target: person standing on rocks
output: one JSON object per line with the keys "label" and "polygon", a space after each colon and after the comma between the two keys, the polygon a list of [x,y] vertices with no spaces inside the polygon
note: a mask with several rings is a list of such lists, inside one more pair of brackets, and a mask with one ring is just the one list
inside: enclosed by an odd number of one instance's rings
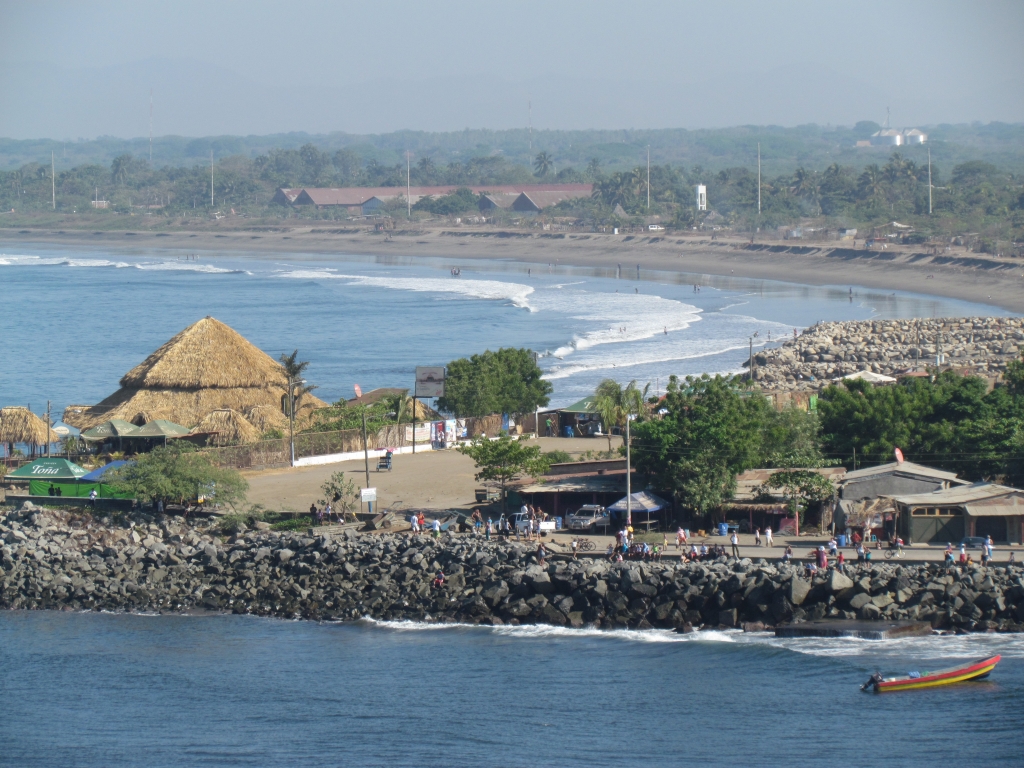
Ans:
{"label": "person standing on rocks", "polygon": [[432,525],[435,540],[436,539],[440,538],[441,532],[441,525],[439,519],[435,518]]}
{"label": "person standing on rocks", "polygon": [[539,543],[538,548],[536,554],[537,564],[543,568],[546,564],[546,551],[544,548],[543,543]]}
{"label": "person standing on rocks", "polygon": [[410,517],[411,532],[415,533],[419,532],[419,526],[417,514],[413,513]]}
{"label": "person standing on rocks", "polygon": [[773,538],[772,529],[770,525],[765,528],[765,545],[768,547],[773,547]]}
{"label": "person standing on rocks", "polygon": [[740,557],[739,549],[738,544],[738,534],[734,531],[731,535],[730,539],[731,543],[732,553],[733,557],[739,559]]}

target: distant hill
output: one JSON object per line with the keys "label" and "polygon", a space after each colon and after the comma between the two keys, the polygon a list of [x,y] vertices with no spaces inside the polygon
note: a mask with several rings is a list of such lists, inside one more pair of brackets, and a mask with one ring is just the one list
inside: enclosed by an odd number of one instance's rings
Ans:
{"label": "distant hill", "polygon": [[[735,167],[756,168],[757,145],[760,141],[763,169],[769,175],[793,173],[798,167],[822,169],[836,162],[857,167],[876,162],[883,165],[893,147],[858,148],[853,145],[880,128],[875,122],[862,122],[853,127],[807,125],[794,127],[742,126],[715,129],[603,130],[556,131],[519,129],[494,131],[481,129],[442,133],[406,131],[375,135],[287,133],[263,136],[155,137],[152,144],[153,167],[187,167],[208,163],[211,151],[217,160],[238,154],[252,159],[275,149],[296,149],[310,142],[323,151],[350,149],[366,163],[375,162],[390,166],[404,162],[405,150],[412,152],[413,162],[428,156],[436,166],[466,162],[472,158],[499,155],[511,163],[529,167],[538,153],[544,151],[552,158],[556,172],[571,166],[581,170],[595,157],[604,171],[623,170],[645,164],[649,144],[652,163],[702,167],[712,171]],[[947,168],[971,160],[983,160],[1011,173],[1024,173],[1024,124],[975,124],[965,125],[908,126],[922,129],[930,136],[926,145],[901,148],[902,153],[921,164],[931,147],[933,161]],[[30,163],[49,164],[52,151],[58,170],[95,162],[107,167],[115,157],[127,153],[148,160],[150,151],[149,138],[102,137],[88,141],[20,140],[0,138],[0,170],[14,170]]]}

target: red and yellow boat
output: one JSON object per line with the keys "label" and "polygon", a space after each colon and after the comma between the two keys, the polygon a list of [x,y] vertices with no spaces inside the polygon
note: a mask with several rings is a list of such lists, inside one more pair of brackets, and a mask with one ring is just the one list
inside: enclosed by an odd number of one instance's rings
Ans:
{"label": "red and yellow boat", "polygon": [[978,680],[987,677],[1001,660],[1001,656],[997,655],[992,657],[951,668],[935,671],[913,672],[905,676],[884,677],[878,672],[862,686],[862,690],[872,689],[877,693],[927,688],[973,680]]}

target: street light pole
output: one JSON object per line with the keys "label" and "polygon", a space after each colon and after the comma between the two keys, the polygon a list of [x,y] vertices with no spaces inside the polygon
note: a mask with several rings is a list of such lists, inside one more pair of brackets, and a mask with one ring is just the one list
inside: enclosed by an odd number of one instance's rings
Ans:
{"label": "street light pole", "polygon": [[305,384],[305,380],[289,378],[288,382],[289,386],[289,432],[290,454],[290,466],[294,468],[295,464],[294,429],[294,413],[295,403],[294,388],[296,384],[300,385]]}

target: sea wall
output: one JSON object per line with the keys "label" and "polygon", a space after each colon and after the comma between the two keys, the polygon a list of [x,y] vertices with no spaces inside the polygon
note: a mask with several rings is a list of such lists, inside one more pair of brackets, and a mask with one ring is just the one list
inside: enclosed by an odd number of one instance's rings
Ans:
{"label": "sea wall", "polygon": [[1024,318],[1007,317],[977,318],[922,318],[890,320],[823,322],[808,328],[795,339],[787,339],[779,347],[762,351],[754,356],[754,379],[767,389],[820,389],[832,379],[863,370],[893,376],[908,370],[923,370],[935,366],[938,353],[944,355],[944,366],[967,369],[978,375],[993,378],[1001,374],[1009,361],[1018,358],[1024,346]]}
{"label": "sea wall", "polygon": [[[513,542],[489,542],[474,536],[447,534],[436,540],[425,535],[313,535],[249,530],[225,540],[180,518],[113,526],[58,510],[21,509],[0,519],[0,608],[177,612],[197,609],[295,618],[347,620],[368,616],[381,619],[506,624],[536,623],[569,626],[693,629],[703,626],[767,626],[810,618],[911,619],[930,621],[934,627],[962,631],[1024,631],[1024,569],[1009,566],[948,572],[935,564],[918,566],[878,564],[847,568],[847,575],[832,571],[808,581],[799,568],[775,562],[727,559],[702,564],[610,562],[603,558],[572,560],[560,555],[539,566],[532,548]],[[445,587],[435,589],[431,582],[440,568],[447,576]]]}

